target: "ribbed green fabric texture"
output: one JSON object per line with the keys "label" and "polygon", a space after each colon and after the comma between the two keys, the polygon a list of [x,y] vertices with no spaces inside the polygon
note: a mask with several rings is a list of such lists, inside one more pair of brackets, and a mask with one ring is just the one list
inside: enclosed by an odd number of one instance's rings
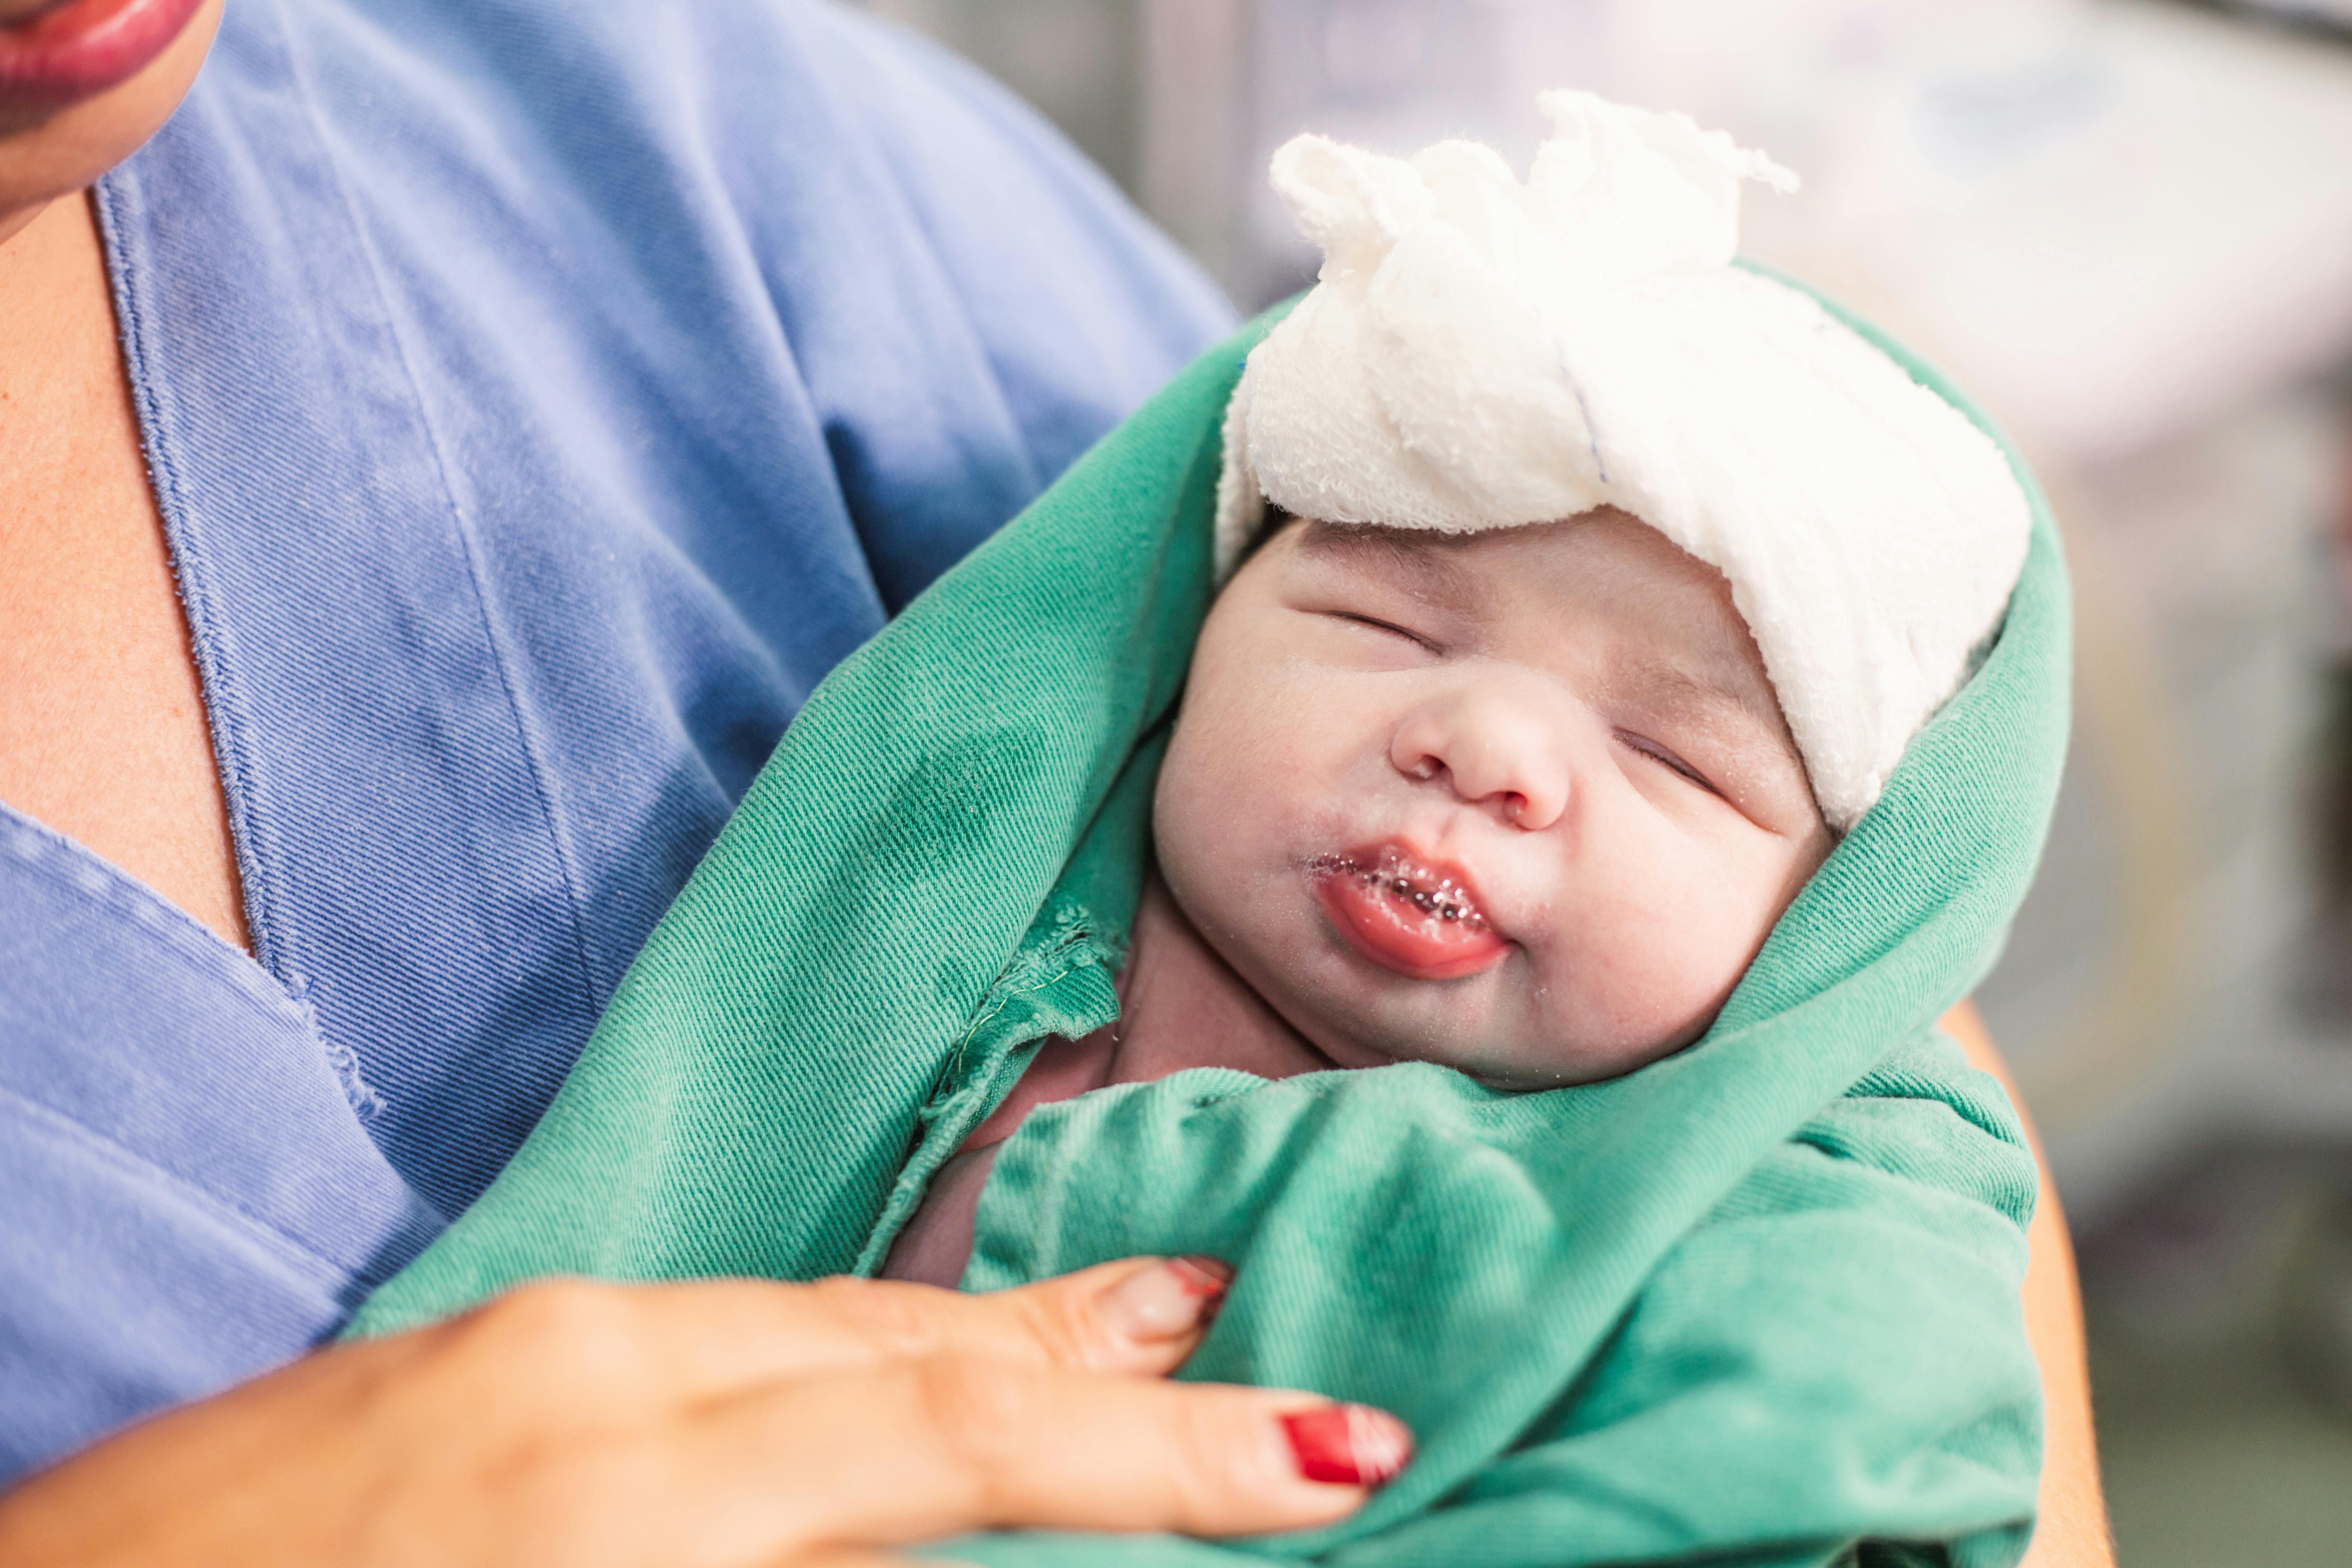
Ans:
{"label": "ribbed green fabric texture", "polygon": [[[1705,1041],[1617,1082],[1513,1097],[1423,1064],[1268,1082],[1212,1068],[1044,1109],[1003,1148],[982,1202],[968,1289],[996,1289],[1134,1252],[1210,1251],[1242,1265],[1234,1292],[1186,1376],[1312,1388],[1397,1411],[1420,1437],[1415,1464],[1357,1518],[1329,1531],[1241,1543],[1019,1533],[963,1539],[940,1553],[982,1563],[1194,1564],[1278,1557],[1368,1564],[2013,1563],[2029,1530],[2040,1459],[2040,1394],[2018,1303],[2035,1175],[2009,1105],[1931,1026],[1989,966],[2039,857],[2066,737],[2069,602],[2055,532],[2036,490],[2034,539],[2003,630],[1979,673],[1916,741],[1886,791],[1790,909]],[[353,1331],[382,1332],[443,1316],[535,1276],[810,1278],[874,1266],[933,1170],[1013,1084],[1036,1040],[1105,1024],[1147,851],[1150,781],[1209,591],[1209,531],[1223,407],[1262,322],[1207,355],[824,683],[630,972],[572,1076],[510,1167],[443,1238],[367,1303]],[[1921,380],[1968,409],[1933,374],[1886,344]]]}

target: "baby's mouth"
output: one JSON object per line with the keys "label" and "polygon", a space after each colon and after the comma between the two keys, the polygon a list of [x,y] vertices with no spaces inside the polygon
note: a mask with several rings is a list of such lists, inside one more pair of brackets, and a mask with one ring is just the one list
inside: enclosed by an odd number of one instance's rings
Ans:
{"label": "baby's mouth", "polygon": [[1487,970],[1507,954],[1512,944],[1491,928],[1460,868],[1423,858],[1394,843],[1317,858],[1307,867],[1316,892],[1338,933],[1363,957],[1416,980],[1461,979]]}

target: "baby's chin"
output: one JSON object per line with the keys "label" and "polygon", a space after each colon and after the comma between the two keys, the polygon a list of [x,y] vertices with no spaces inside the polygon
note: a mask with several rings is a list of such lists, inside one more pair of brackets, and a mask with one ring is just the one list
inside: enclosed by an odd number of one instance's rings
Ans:
{"label": "baby's chin", "polygon": [[[1433,996],[1404,1010],[1368,1004],[1362,992],[1326,994],[1321,987],[1301,986],[1268,999],[1294,1029],[1339,1068],[1360,1068],[1418,1061],[1451,1068],[1500,1091],[1528,1092],[1612,1078],[1642,1063],[1613,1066],[1613,1053],[1594,1053],[1549,1039],[1540,1042],[1508,1032],[1465,1029],[1461,1019],[1431,1019],[1430,1012],[1443,1010],[1443,999]],[[1668,1053],[1673,1047],[1662,1044],[1643,1060]],[[1421,982],[1434,990],[1465,983]],[[1379,1015],[1402,1010],[1413,1016],[1403,1019]]]}
{"label": "baby's chin", "polygon": [[1421,1060],[1453,1068],[1493,1089],[1518,1094],[1598,1083],[1623,1076],[1676,1053],[1684,1046],[1674,1041],[1638,1044],[1629,1050],[1597,1052],[1549,1049],[1454,1053],[1438,1048],[1380,1057],[1381,1061]]}
{"label": "baby's chin", "polygon": [[[1572,1023],[1513,1018],[1507,984],[1489,986],[1472,982],[1416,982],[1403,997],[1370,997],[1361,986],[1301,984],[1268,1000],[1318,1051],[1343,1068],[1365,1068],[1417,1061],[1450,1068],[1497,1090],[1521,1093],[1606,1081],[1675,1054],[1703,1034],[1706,1021],[1639,1030],[1619,1027],[1593,1039]],[[1452,999],[1472,1016],[1448,1016]]]}

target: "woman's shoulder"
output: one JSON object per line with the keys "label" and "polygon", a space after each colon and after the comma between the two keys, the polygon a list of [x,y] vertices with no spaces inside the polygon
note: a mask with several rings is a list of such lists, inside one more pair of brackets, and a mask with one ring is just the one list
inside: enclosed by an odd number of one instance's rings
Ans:
{"label": "woman's shoulder", "polygon": [[824,673],[1220,332],[1225,312],[1199,274],[1027,111],[951,60],[865,17],[810,0],[237,0],[179,114],[96,192],[142,430],[191,613],[263,952],[292,954],[326,1038],[353,1054],[385,1108],[368,1126],[403,1175],[451,1214],[479,1192],[542,1110],[632,955]]}
{"label": "woman's shoulder", "polygon": [[657,5],[584,5],[556,0],[449,0],[423,8],[401,0],[316,0],[283,13],[320,56],[310,93],[313,112],[376,135],[346,142],[348,154],[375,162],[415,155],[445,201],[486,198],[525,224],[603,226],[656,262],[685,235],[740,245],[776,291],[903,289],[914,258],[939,270],[976,320],[1011,307],[1008,332],[1038,330],[1050,295],[1056,337],[1139,338],[1113,362],[1158,384],[1168,353],[1188,358],[1204,336],[1229,329],[1230,307],[1199,271],[1036,112],[967,63],[908,30],[831,0],[667,0]]}
{"label": "woman's shoulder", "polygon": [[[544,0],[310,0],[233,6],[191,109],[222,110],[279,189],[313,176],[331,183],[361,227],[384,291],[419,315],[418,342],[464,336],[509,365],[560,371],[571,344],[633,367],[632,384],[668,405],[721,413],[734,393],[706,347],[716,340],[772,344],[833,446],[853,513],[921,518],[944,485],[981,497],[977,510],[1001,521],[1231,323],[1230,308],[1202,274],[1046,123],[977,70],[903,29],[827,0],[666,0],[660,5],[583,5]],[[960,521],[910,531],[940,548],[885,546],[875,563],[887,600],[901,601],[977,537]],[[294,167],[310,139],[324,153],[318,170]]]}

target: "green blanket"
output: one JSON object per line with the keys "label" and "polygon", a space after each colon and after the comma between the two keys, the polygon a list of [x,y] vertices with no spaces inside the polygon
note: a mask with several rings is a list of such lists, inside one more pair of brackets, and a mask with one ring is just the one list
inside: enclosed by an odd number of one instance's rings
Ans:
{"label": "green blanket", "polygon": [[[1241,1265],[1234,1293],[1186,1376],[1311,1388],[1398,1412],[1420,1437],[1417,1462],[1354,1520],[1324,1531],[1238,1543],[1013,1533],[950,1542],[947,1555],[986,1563],[1202,1564],[1275,1556],[1362,1564],[2013,1563],[2030,1529],[2040,1457],[2040,1394],[2018,1303],[2035,1174],[2008,1102],[1932,1026],[1987,968],[2036,862],[2066,735],[2068,601],[2056,535],[2038,497],[2032,549],[2001,636],[1972,681],[1915,743],[1881,799],[1803,891],[1703,1042],[1618,1081],[1515,1097],[1425,1064],[1267,1081],[1212,1068],[1040,1110],[1003,1150],[983,1198],[967,1288],[990,1290],[1130,1253],[1212,1252]],[[1259,324],[1203,358],[824,683],[628,974],[571,1078],[511,1166],[446,1236],[366,1304],[355,1331],[381,1332],[448,1314],[532,1276],[811,1278],[875,1266],[931,1173],[1012,1086],[1040,1037],[1087,1033],[1114,1016],[1112,977],[1139,891],[1153,769],[1206,601],[1221,412]]]}

